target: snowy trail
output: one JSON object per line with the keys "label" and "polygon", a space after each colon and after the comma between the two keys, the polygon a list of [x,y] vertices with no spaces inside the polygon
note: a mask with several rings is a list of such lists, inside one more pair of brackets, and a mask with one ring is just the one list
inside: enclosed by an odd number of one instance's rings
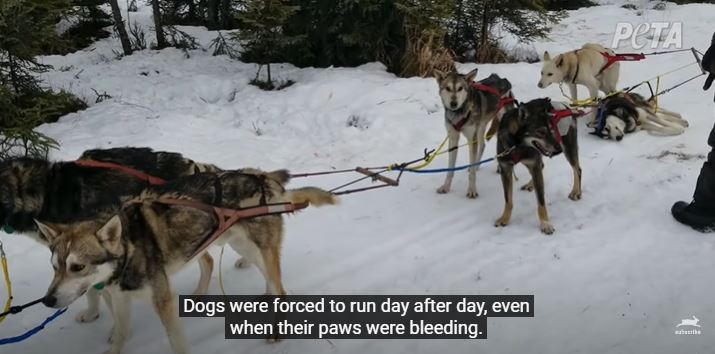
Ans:
{"label": "snowy trail", "polygon": [[[715,337],[708,334],[715,317],[715,290],[710,273],[715,266],[715,240],[679,225],[668,214],[673,201],[689,198],[707,147],[705,142],[713,121],[712,93],[701,92],[699,80],[662,97],[661,105],[686,117],[692,126],[680,137],[655,137],[643,132],[627,136],[621,143],[597,140],[581,123],[579,134],[584,180],[583,201],[568,200],[572,179],[568,163],[561,155],[546,161],[546,199],[556,233],[548,238],[539,233],[534,194],[515,190],[515,208],[510,227],[497,229],[492,226],[503,206],[501,184],[492,162],[477,172],[478,200],[466,199],[466,172],[456,174],[450,195],[435,194],[443,175],[404,175],[400,187],[345,196],[339,206],[308,210],[287,219],[283,280],[291,294],[535,294],[535,319],[490,319],[488,341],[450,341],[288,340],[270,346],[259,340],[226,341],[221,319],[183,319],[193,353],[431,353],[443,351],[458,353],[706,353],[715,348]],[[87,148],[133,145],[180,152],[189,157],[225,167],[287,168],[299,172],[390,163],[419,157],[423,149],[435,147],[444,137],[441,108],[434,79],[397,79],[377,63],[355,68],[297,69],[289,65],[275,67],[278,75],[298,82],[282,92],[263,92],[247,84],[257,67],[195,50],[187,60],[179,50],[144,51],[120,60],[111,59],[119,43],[111,39],[97,42],[92,50],[43,60],[57,69],[44,75],[49,86],[66,89],[94,100],[93,88],[114,97],[39,129],[63,144],[53,159],[74,159]],[[643,17],[614,5],[578,10],[554,29],[551,42],[536,43],[536,50],[558,53],[591,41],[609,44],[617,21],[685,21],[685,45],[705,50],[711,37],[713,5],[670,6],[665,12],[650,11]],[[106,350],[111,321],[106,311],[94,325],[80,325],[71,318],[85,306],[82,299],[54,324],[28,342],[0,349],[0,353],[94,353]],[[17,303],[42,295],[52,277],[48,251],[23,237],[2,235],[9,256]],[[133,334],[125,349],[125,353],[163,353],[170,350],[162,326],[148,304],[136,300],[132,318]],[[559,88],[537,89],[540,64],[479,65],[479,79],[493,72],[509,78],[520,101],[545,96],[561,99]],[[687,53],[622,64],[620,86],[627,86],[692,60]],[[227,251],[223,265],[227,291],[236,294],[262,294],[264,283],[257,269],[234,270],[235,253]],[[0,328],[0,337],[17,334],[39,323],[51,311],[38,308],[8,319]],[[674,336],[675,325],[694,314],[703,321],[703,336]],[[193,265],[174,278],[176,288],[184,294],[193,290],[199,271]],[[315,185],[329,188],[344,183],[350,177],[331,176],[291,181],[291,186]],[[665,79],[664,87],[697,73],[694,67]],[[214,34],[199,28],[185,28],[207,45]],[[517,188],[528,180],[528,172],[519,166]],[[692,158],[658,157],[664,151],[686,154]],[[484,156],[493,156],[496,147],[491,141]],[[445,167],[447,158],[441,156],[432,166]],[[218,293],[216,272],[210,292]],[[458,163],[467,163],[466,152],[460,152]],[[144,9],[135,19],[148,20]],[[461,72],[474,68],[474,64],[464,64]]]}

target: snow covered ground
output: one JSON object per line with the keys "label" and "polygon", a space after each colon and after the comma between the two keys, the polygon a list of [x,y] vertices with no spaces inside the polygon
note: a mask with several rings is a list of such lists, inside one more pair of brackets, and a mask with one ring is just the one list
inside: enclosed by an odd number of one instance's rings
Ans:
{"label": "snow covered ground", "polygon": [[[440,340],[288,340],[272,345],[260,340],[225,341],[222,319],[183,319],[194,353],[606,353],[710,353],[715,346],[715,287],[711,278],[715,267],[715,240],[676,223],[668,213],[673,201],[690,198],[707,147],[705,143],[713,121],[712,93],[703,93],[700,79],[662,97],[663,107],[682,113],[692,126],[678,137],[655,137],[643,132],[628,136],[620,143],[598,140],[583,127],[579,131],[584,181],[583,201],[568,200],[572,174],[563,156],[546,161],[546,196],[555,234],[548,237],[539,233],[534,195],[516,190],[512,225],[499,229],[492,227],[504,204],[495,164],[485,165],[477,176],[479,199],[466,199],[466,172],[457,174],[450,195],[435,194],[443,175],[404,175],[400,187],[345,196],[340,206],[308,210],[288,219],[283,261],[285,284],[291,294],[535,294],[535,318],[489,319],[489,339],[480,341]],[[355,68],[299,69],[286,64],[273,67],[280,77],[297,81],[295,85],[280,92],[265,92],[249,85],[257,66],[194,50],[187,59],[180,50],[145,51],[117,60],[112,52],[120,49],[117,39],[105,39],[83,51],[65,56],[43,57],[42,61],[56,68],[43,76],[50,87],[69,90],[94,102],[95,90],[113,97],[38,129],[61,142],[61,149],[52,153],[54,159],[74,159],[87,148],[133,145],[173,151],[226,168],[252,166],[301,172],[391,163],[413,159],[444,139],[443,115],[434,79],[398,79],[376,63]],[[710,42],[715,5],[669,5],[665,11],[647,11],[640,16],[612,1],[607,5],[575,11],[552,31],[551,40],[534,44],[536,51],[557,53],[575,48],[588,41],[610,45],[617,22],[683,21],[685,46],[705,50]],[[97,353],[105,351],[111,320],[106,311],[95,324],[81,325],[72,319],[85,305],[81,299],[63,317],[27,342],[0,348],[0,353]],[[48,251],[21,236],[1,235],[8,253],[17,304],[44,294],[52,274]],[[136,301],[132,321],[133,333],[125,353],[169,353],[163,328],[148,304]],[[559,88],[537,89],[540,63],[479,66],[479,79],[493,72],[509,78],[520,101],[545,96],[562,99]],[[627,86],[692,61],[688,52],[622,64],[620,86]],[[223,267],[229,294],[260,294],[265,288],[258,270],[233,270],[234,253],[228,252]],[[0,325],[0,337],[16,335],[36,325],[51,312],[47,309],[34,308]],[[175,278],[175,286],[184,294],[193,290],[199,269],[193,265]],[[674,335],[675,325],[694,315],[700,319],[702,335]],[[350,177],[339,176],[294,180],[291,185],[337,186]],[[664,88],[699,72],[694,66],[663,79]],[[201,28],[185,28],[206,46],[216,35]],[[149,27],[149,7],[130,18]],[[519,185],[529,180],[527,171],[518,167]],[[494,141],[490,142],[485,156],[494,155]],[[432,166],[443,167],[447,159],[439,158]],[[476,64],[462,64],[460,71],[472,69]],[[461,152],[458,163],[467,163],[466,154]],[[216,280],[210,291],[219,293]]]}

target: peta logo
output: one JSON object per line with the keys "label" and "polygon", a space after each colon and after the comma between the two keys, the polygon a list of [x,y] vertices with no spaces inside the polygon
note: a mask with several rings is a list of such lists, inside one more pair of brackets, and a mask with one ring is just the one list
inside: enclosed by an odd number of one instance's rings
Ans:
{"label": "peta logo", "polygon": [[652,49],[662,48],[663,49],[679,49],[683,48],[683,26],[682,22],[653,22],[651,23],[642,23],[635,25],[631,23],[618,23],[613,39],[612,48],[619,48],[623,41],[630,42],[630,46],[634,49],[639,50],[648,47]]}
{"label": "peta logo", "polygon": [[684,329],[675,330],[675,335],[701,335],[701,331],[698,329],[702,327],[699,324],[699,319],[693,315],[692,318],[686,319],[682,319],[680,323],[676,325],[676,328],[683,327],[695,327],[695,329],[684,330]]}

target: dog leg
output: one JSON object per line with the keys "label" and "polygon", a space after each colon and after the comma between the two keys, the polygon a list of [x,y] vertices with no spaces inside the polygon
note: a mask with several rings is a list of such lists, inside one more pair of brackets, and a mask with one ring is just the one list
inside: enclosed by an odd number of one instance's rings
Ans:
{"label": "dog leg", "polygon": [[[237,252],[243,255],[243,260],[250,264],[255,264],[257,268],[261,271],[266,281],[266,288],[265,295],[274,295],[269,281],[269,276],[266,270],[266,266],[264,263],[264,258],[261,250],[246,234],[242,232],[236,237],[232,237],[229,242],[230,246]],[[233,228],[229,230],[230,232]]]}
{"label": "dog leg", "polygon": [[[459,142],[460,133],[450,127],[448,128],[449,150],[450,148],[448,167],[450,168],[454,168],[456,164],[458,142]],[[441,194],[445,194],[449,192],[451,188],[452,181],[454,176],[454,171],[449,171],[446,175],[445,180],[442,186],[437,189],[437,193]]]}
{"label": "dog leg", "polygon": [[512,184],[513,182],[513,171],[514,165],[506,163],[504,164],[500,163],[501,177],[502,185],[504,194],[505,204],[503,212],[501,216],[495,223],[495,227],[503,227],[509,224],[512,212],[513,206]]}
{"label": "dog leg", "polygon": [[581,183],[582,171],[579,160],[578,151],[577,132],[573,125],[568,134],[564,138],[564,154],[572,169],[573,175],[573,184],[572,189],[569,195],[569,199],[576,201],[581,199],[582,193]]}
{"label": "dog leg", "polygon": [[85,310],[80,312],[76,317],[76,321],[82,323],[86,323],[91,322],[95,320],[99,317],[99,308],[100,294],[100,290],[95,289],[94,287],[90,287],[87,291],[86,295],[88,306]]}
{"label": "dog leg", "polygon": [[668,136],[679,135],[684,133],[684,128],[668,122],[666,120],[662,119],[656,115],[648,115],[645,121],[642,125],[643,129],[658,135],[664,135]]}
{"label": "dog leg", "polygon": [[163,272],[155,277],[152,283],[152,301],[156,311],[160,318],[165,328],[172,349],[175,354],[188,354],[185,335],[183,327],[177,311],[178,307],[177,302],[172,290],[168,277]]}
{"label": "dog leg", "polygon": [[572,83],[569,83],[568,86],[572,100],[578,100],[577,85]]}
{"label": "dog leg", "polygon": [[681,115],[676,113],[667,111],[660,109],[659,108],[657,115],[663,119],[682,127],[685,128],[689,127],[689,123],[687,120],[683,119]]}
{"label": "dog leg", "polygon": [[[600,82],[595,78],[590,78],[583,84],[588,87],[589,93],[589,98],[594,102],[597,100],[599,92]],[[591,128],[595,127],[597,116],[596,109],[591,110],[589,123],[586,125]]]}
{"label": "dog leg", "polygon": [[197,287],[192,295],[206,295],[208,292],[208,288],[210,283],[212,272],[214,265],[213,259],[210,254],[206,252],[199,258],[200,274],[200,278]]}
{"label": "dog leg", "polygon": [[[466,196],[471,199],[478,197],[476,186],[476,176],[477,166],[471,166],[468,170],[469,177],[468,178],[468,188]],[[479,136],[477,134],[471,135],[475,138],[469,143],[469,161],[470,165],[474,165],[477,161],[477,157],[479,154]],[[479,132],[479,129],[476,131]]]}
{"label": "dog leg", "polygon": [[538,160],[529,166],[528,167],[534,181],[538,206],[538,214],[540,222],[540,228],[543,234],[549,235],[556,231],[550,223],[547,210],[545,205],[543,169],[543,161]]}
{"label": "dog leg", "polygon": [[104,354],[119,354],[127,340],[130,332],[129,327],[131,308],[131,300],[129,294],[123,292],[117,287],[111,290],[111,298],[114,320],[114,325],[112,330],[112,334],[109,339],[110,344],[110,349]]}

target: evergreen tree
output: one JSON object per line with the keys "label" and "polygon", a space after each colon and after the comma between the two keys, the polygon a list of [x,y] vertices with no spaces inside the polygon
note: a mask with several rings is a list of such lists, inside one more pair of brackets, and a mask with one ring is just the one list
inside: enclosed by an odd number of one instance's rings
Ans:
{"label": "evergreen tree", "polygon": [[83,103],[67,93],[56,94],[42,89],[35,74],[45,71],[48,67],[39,63],[35,57],[41,53],[43,48],[59,40],[55,29],[55,25],[63,10],[67,10],[67,3],[62,0],[3,0],[0,5],[0,79],[0,154],[17,153],[27,155],[45,155],[50,147],[57,146],[52,140],[33,130],[35,126],[58,118],[69,110],[74,110],[84,107]]}
{"label": "evergreen tree", "polygon": [[497,24],[501,25],[502,29],[515,36],[521,41],[527,42],[537,38],[543,38],[549,33],[550,25],[560,20],[562,14],[558,12],[550,12],[545,9],[546,0],[457,0],[455,14],[456,22],[450,33],[450,46],[460,58],[473,59],[479,62],[504,60],[505,56],[497,44],[498,39],[494,34],[494,29]]}
{"label": "evergreen tree", "polygon": [[245,10],[239,14],[239,18],[242,22],[241,30],[234,35],[234,39],[240,42],[242,49],[241,55],[245,59],[258,62],[262,66],[266,66],[267,72],[267,86],[272,89],[273,85],[270,63],[279,60],[283,49],[302,38],[300,35],[292,36],[284,33],[283,27],[289,17],[298,10],[297,6],[290,5],[287,1],[277,0],[247,0]]}

